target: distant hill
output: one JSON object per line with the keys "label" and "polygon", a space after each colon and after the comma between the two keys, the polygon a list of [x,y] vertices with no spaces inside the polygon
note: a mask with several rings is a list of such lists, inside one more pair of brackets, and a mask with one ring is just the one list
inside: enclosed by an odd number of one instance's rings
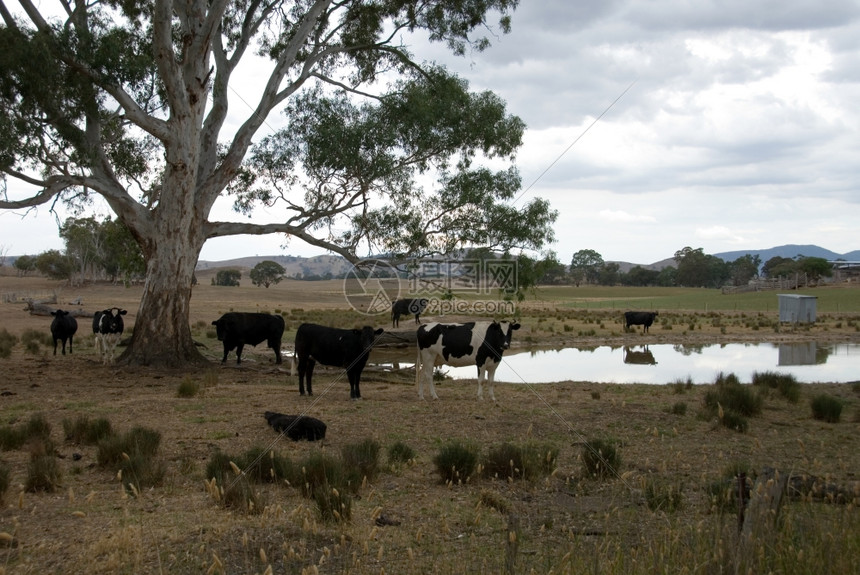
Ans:
{"label": "distant hill", "polygon": [[[307,258],[283,255],[273,255],[269,256],[258,256],[219,261],[199,261],[197,267],[198,271],[218,268],[231,267],[246,271],[251,269],[260,262],[266,260],[274,261],[285,267],[287,277],[296,277],[297,273],[304,277],[322,277],[328,274],[335,277],[341,276],[352,268],[350,264],[340,256],[326,255]],[[851,261],[860,261],[860,250],[840,254],[815,245],[803,245],[787,244],[766,249],[742,250],[710,254],[730,262],[747,254],[759,256],[762,264],[775,256],[793,258],[799,255],[807,257],[818,257],[830,260],[841,259]],[[606,263],[618,263],[620,272],[627,273],[634,267],[639,266],[646,269],[658,271],[666,267],[677,267],[673,256],[653,263],[645,264],[620,261],[610,261]]]}
{"label": "distant hill", "polygon": [[350,270],[352,265],[340,256],[324,255],[306,258],[297,256],[281,255],[271,255],[267,256],[257,256],[218,261],[198,261],[196,271],[203,271],[218,268],[235,268],[241,271],[249,271],[262,261],[273,261],[285,268],[287,277],[313,277],[324,277],[328,274],[334,277],[341,276]]}

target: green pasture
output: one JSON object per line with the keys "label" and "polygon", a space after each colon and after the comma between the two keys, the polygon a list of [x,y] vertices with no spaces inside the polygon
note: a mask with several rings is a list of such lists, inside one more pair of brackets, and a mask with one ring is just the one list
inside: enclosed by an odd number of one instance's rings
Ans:
{"label": "green pasture", "polygon": [[860,288],[832,287],[807,288],[799,290],[750,292],[738,294],[724,294],[716,289],[663,287],[548,286],[539,288],[528,296],[525,303],[531,302],[553,304],[562,308],[594,310],[624,310],[628,309],[651,310],[731,311],[768,312],[778,312],[778,293],[815,296],[817,300],[816,304],[818,313],[845,313],[860,312]]}

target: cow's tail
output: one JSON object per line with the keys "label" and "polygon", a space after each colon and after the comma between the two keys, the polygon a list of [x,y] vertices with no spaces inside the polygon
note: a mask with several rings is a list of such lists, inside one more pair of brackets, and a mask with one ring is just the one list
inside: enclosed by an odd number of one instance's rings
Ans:
{"label": "cow's tail", "polygon": [[296,372],[296,358],[295,354],[294,354],[291,360],[290,367],[290,377],[293,377]]}

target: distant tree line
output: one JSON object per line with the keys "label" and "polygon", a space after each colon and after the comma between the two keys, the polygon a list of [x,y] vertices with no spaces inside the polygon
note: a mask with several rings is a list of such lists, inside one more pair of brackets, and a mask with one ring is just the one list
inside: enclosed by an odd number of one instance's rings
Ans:
{"label": "distant tree line", "polygon": [[100,221],[90,217],[81,219],[68,218],[60,229],[60,236],[65,244],[65,250],[49,250],[37,255],[24,255],[17,258],[13,265],[19,275],[24,276],[37,272],[52,279],[66,280],[71,286],[101,280],[129,283],[143,278],[145,271],[145,262],[141,251],[127,227],[118,220],[105,219]]}
{"label": "distant tree line", "polygon": [[[762,265],[759,255],[747,254],[729,263],[716,256],[703,253],[703,248],[686,247],[674,253],[675,266],[668,266],[658,271],[636,265],[626,273],[620,271],[620,265],[614,262],[605,262],[598,252],[588,249],[580,250],[573,254],[567,278],[573,284],[648,286],[664,286],[719,288],[728,285],[737,286],[746,285],[753,279],[787,277],[803,273],[814,283],[832,275],[832,268],[825,258],[799,256],[793,258],[773,257]],[[558,277],[542,279],[558,281]]]}

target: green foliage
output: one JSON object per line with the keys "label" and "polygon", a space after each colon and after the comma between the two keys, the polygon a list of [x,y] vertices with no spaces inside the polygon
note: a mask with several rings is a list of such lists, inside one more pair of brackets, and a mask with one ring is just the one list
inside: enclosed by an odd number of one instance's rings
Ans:
{"label": "green foliage", "polygon": [[101,440],[108,437],[113,433],[110,421],[104,418],[99,418],[92,420],[87,415],[80,415],[75,420],[67,419],[63,419],[62,423],[66,440],[81,444],[90,444],[95,445]]}
{"label": "green foliage", "polygon": [[619,469],[621,464],[621,457],[616,446],[616,441],[609,439],[596,438],[590,440],[583,444],[581,452],[581,458],[585,476],[591,478],[602,478],[617,475]]}
{"label": "green foliage", "polygon": [[0,328],[0,358],[7,358],[11,356],[12,349],[18,342],[18,337],[10,333],[4,328]]}
{"label": "green foliage", "polygon": [[220,286],[237,287],[240,285],[241,273],[238,269],[225,269],[223,270],[219,270],[214,278],[212,278],[212,285]]}
{"label": "green foliage", "polygon": [[443,445],[433,460],[435,467],[443,482],[455,484],[467,482],[476,470],[479,456],[479,449],[473,445],[457,440],[453,440]]}
{"label": "green foliage", "polygon": [[365,480],[373,482],[379,473],[379,458],[380,444],[372,439],[366,439],[360,442],[343,445],[341,453],[344,467],[348,478],[349,487],[355,492]]}
{"label": "green foliage", "polygon": [[655,511],[663,511],[669,513],[675,512],[683,506],[683,486],[678,483],[659,481],[652,479],[648,479],[645,483],[644,494],[646,502],[650,510]]}
{"label": "green foliage", "polygon": [[840,419],[843,406],[843,402],[839,399],[833,396],[826,394],[818,394],[812,398],[810,403],[813,417],[818,420],[824,421],[830,423],[838,423]]}
{"label": "green foliage", "polygon": [[752,378],[752,384],[756,386],[765,386],[769,388],[778,390],[779,393],[791,403],[796,403],[800,400],[801,386],[797,381],[795,376],[791,374],[783,374],[776,372],[767,371],[763,372],[754,372]]}
{"label": "green foliage", "polygon": [[60,280],[71,280],[77,267],[74,257],[64,254],[57,250],[49,250],[37,256],[35,265],[39,272],[51,279]]}
{"label": "green foliage", "polygon": [[10,467],[4,462],[0,461],[0,503],[4,503],[5,497],[10,485]]}
{"label": "green foliage", "polygon": [[177,387],[177,397],[184,398],[189,398],[197,396],[201,391],[201,387],[200,382],[194,379],[190,375],[186,375]]}
{"label": "green foliage", "polygon": [[158,431],[138,426],[122,435],[112,434],[98,441],[97,458],[98,464],[104,467],[109,466],[117,466],[124,485],[133,493],[138,493],[141,488],[160,484],[163,479],[165,471],[163,464],[157,460],[157,453],[160,445],[161,435]]}
{"label": "green foliage", "polygon": [[388,462],[391,464],[404,464],[413,460],[416,456],[415,450],[407,444],[401,441],[397,441],[388,447]]}
{"label": "green foliage", "polygon": [[551,474],[555,470],[558,454],[558,449],[550,444],[538,445],[533,443],[518,445],[506,442],[500,446],[489,449],[483,465],[483,476],[510,479],[518,479],[531,480]]}
{"label": "green foliage", "polygon": [[678,285],[689,287],[707,287],[716,288],[721,286],[730,275],[729,265],[718,257],[704,253],[702,248],[693,249],[688,246],[675,252],[674,256],[677,266],[676,281]]}
{"label": "green foliage", "polygon": [[601,255],[594,250],[588,249],[583,249],[574,253],[570,265],[570,272],[575,284],[578,285],[582,282],[593,283],[598,283],[600,270],[604,265],[604,261]]}
{"label": "green foliage", "polygon": [[18,276],[25,276],[37,269],[36,264],[36,258],[28,255],[23,255],[16,258],[13,266],[18,272]]}
{"label": "green foliage", "polygon": [[277,284],[284,278],[286,271],[280,264],[270,260],[264,260],[256,265],[251,271],[249,275],[253,285],[269,288],[270,285]]}

